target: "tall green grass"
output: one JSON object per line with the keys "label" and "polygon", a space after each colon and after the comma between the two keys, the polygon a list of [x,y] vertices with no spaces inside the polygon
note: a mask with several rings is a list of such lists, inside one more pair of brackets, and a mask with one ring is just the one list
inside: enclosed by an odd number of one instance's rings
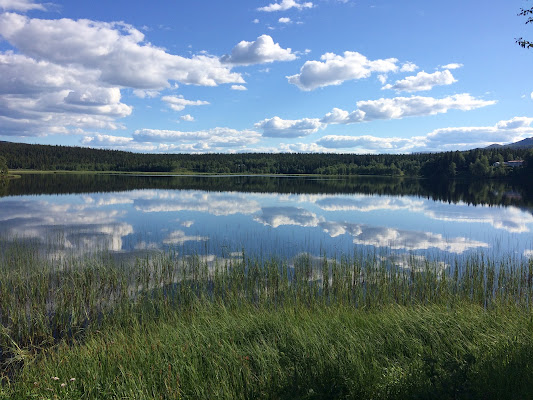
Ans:
{"label": "tall green grass", "polygon": [[31,396],[72,398],[324,398],[344,396],[348,398],[404,398],[407,393],[417,393],[424,399],[430,389],[450,399],[455,391],[478,394],[482,384],[500,382],[491,389],[496,394],[508,390],[501,373],[523,374],[522,369],[533,376],[530,363],[524,355],[533,355],[530,311],[533,292],[533,261],[509,258],[494,260],[478,255],[455,260],[451,266],[413,256],[396,259],[374,253],[359,253],[338,259],[317,258],[304,254],[292,260],[248,257],[246,253],[220,260],[200,256],[186,257],[170,252],[138,258],[134,264],[119,264],[107,253],[80,258],[43,256],[35,246],[16,243],[3,246],[0,261],[0,335],[2,388],[6,396]]}

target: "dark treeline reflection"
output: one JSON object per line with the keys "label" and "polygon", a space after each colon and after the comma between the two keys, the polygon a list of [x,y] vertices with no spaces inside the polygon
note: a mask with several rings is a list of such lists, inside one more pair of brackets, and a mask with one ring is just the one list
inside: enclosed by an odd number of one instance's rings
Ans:
{"label": "dark treeline reflection", "polygon": [[61,174],[25,174],[19,179],[12,180],[0,186],[0,196],[89,193],[100,192],[114,192],[144,189],[170,189],[216,191],[310,194],[358,193],[384,195],[409,195],[455,203],[460,201],[471,204],[533,206],[533,189],[528,185],[499,181],[479,181],[473,182],[454,180],[437,182],[427,179],[418,179],[364,176],[339,178],[247,176],[162,176],[94,174]]}

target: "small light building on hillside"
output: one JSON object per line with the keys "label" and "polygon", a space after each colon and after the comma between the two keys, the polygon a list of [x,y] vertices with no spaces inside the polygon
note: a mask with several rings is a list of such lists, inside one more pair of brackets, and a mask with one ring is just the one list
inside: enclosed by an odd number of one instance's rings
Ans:
{"label": "small light building on hillside", "polygon": [[[511,167],[519,167],[523,165],[524,161],[522,160],[512,160],[510,161],[504,161],[503,164],[504,166]],[[498,162],[495,162],[493,165],[493,166],[497,167],[502,163]]]}

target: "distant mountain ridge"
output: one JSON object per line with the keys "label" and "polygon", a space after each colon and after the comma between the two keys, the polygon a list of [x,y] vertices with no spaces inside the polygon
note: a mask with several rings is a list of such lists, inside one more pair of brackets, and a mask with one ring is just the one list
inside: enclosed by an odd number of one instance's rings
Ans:
{"label": "distant mountain ridge", "polygon": [[511,143],[506,145],[494,144],[486,147],[486,149],[502,148],[506,147],[516,149],[526,149],[533,148],[533,137],[529,138],[527,138],[517,142]]}

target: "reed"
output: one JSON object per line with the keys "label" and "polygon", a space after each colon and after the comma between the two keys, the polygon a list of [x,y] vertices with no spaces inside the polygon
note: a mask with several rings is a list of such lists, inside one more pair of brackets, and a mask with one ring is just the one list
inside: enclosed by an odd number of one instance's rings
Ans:
{"label": "reed", "polygon": [[[338,258],[314,257],[305,253],[291,260],[274,257],[255,257],[242,253],[218,259],[209,255],[181,256],[173,251],[137,258],[133,264],[118,263],[106,252],[81,258],[44,255],[33,245],[20,242],[3,245],[0,255],[0,333],[2,393],[13,398],[33,393],[64,398],[217,398],[324,398],[330,396],[400,398],[411,390],[419,394],[429,387],[444,392],[446,380],[464,379],[455,390],[477,391],[485,381],[501,382],[492,389],[497,392],[507,387],[497,375],[514,364],[530,366],[522,354],[532,354],[531,311],[533,290],[533,260],[513,258],[489,259],[482,254],[457,259],[450,265],[413,256],[392,256],[392,250],[383,254],[359,252]],[[47,377],[61,375],[63,386]]]}

